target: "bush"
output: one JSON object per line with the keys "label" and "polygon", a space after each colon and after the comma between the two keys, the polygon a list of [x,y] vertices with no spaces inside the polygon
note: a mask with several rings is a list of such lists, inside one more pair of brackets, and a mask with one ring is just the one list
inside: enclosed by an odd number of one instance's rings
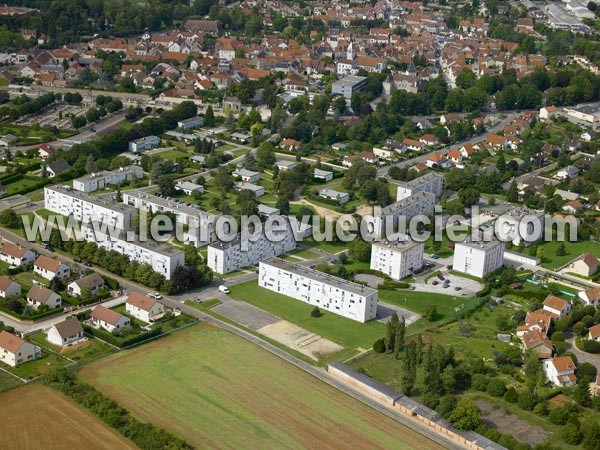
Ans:
{"label": "bush", "polygon": [[592,340],[586,339],[578,342],[578,347],[585,352],[591,353],[595,354],[600,353],[600,342]]}
{"label": "bush", "polygon": [[387,280],[382,283],[378,285],[378,289],[386,290],[403,289],[407,289],[410,285],[409,283],[397,281],[387,281]]}
{"label": "bush", "polygon": [[495,397],[499,397],[503,396],[506,391],[506,387],[504,383],[500,380],[496,378],[492,378],[494,379],[489,380],[486,390],[488,394]]}
{"label": "bush", "polygon": [[473,388],[479,391],[484,392],[487,390],[487,377],[483,375],[479,374],[475,374],[472,378],[472,388]]}
{"label": "bush", "polygon": [[316,305],[315,307],[311,312],[311,317],[315,317],[316,318],[321,317],[322,314],[320,310]]}
{"label": "bush", "polygon": [[519,393],[518,401],[518,405],[522,410],[532,411],[536,405],[538,401],[537,397],[534,392],[528,390],[524,390]]}
{"label": "bush", "polygon": [[557,408],[551,409],[548,415],[549,421],[555,425],[565,425],[571,416],[572,413],[570,408],[564,406]]}
{"label": "bush", "polygon": [[385,351],[385,343],[383,338],[376,340],[373,345],[373,350],[377,353],[384,353]]}
{"label": "bush", "polygon": [[518,399],[518,394],[515,388],[511,387],[504,393],[503,398],[506,402],[511,403],[517,403]]}

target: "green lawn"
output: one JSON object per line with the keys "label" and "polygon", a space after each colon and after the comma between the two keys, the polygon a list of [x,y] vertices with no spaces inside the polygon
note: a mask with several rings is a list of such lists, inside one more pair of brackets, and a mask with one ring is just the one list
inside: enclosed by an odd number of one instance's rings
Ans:
{"label": "green lawn", "polygon": [[392,304],[402,307],[420,314],[424,313],[425,309],[428,304],[435,304],[440,318],[444,318],[454,311],[460,305],[469,301],[469,299],[441,294],[403,290],[392,291],[390,290],[379,290],[379,299]]}
{"label": "green lawn", "polygon": [[44,333],[40,332],[27,336],[27,341],[28,340],[39,346],[56,352],[69,359],[82,363],[90,361],[115,351],[113,347],[99,340],[89,336],[87,341],[77,345],[68,348],[64,348],[52,344],[47,341]]}
{"label": "green lawn", "polygon": [[302,242],[307,245],[313,247],[318,248],[329,253],[334,254],[346,250],[348,247],[348,243],[342,242],[329,242],[325,241],[319,242],[315,241],[314,238],[310,237],[303,240]]}
{"label": "green lawn", "polygon": [[[3,371],[0,371],[0,393],[8,390],[22,385],[23,383],[13,376]],[[4,368],[6,366],[1,366]]]}
{"label": "green lawn", "polygon": [[557,257],[556,252],[561,244],[560,242],[552,241],[550,242],[541,242],[537,245],[545,250],[542,260],[542,266],[551,269],[556,269],[564,265],[575,258],[586,253],[591,253],[600,259],[600,243],[596,241],[565,242],[566,255]]}
{"label": "green lawn", "polygon": [[383,323],[372,321],[363,324],[323,310],[323,315],[318,318],[310,317],[314,306],[271,291],[258,286],[254,279],[231,287],[231,297],[244,301],[278,316],[288,321],[348,348],[356,349],[357,347],[370,348],[375,340],[384,336],[385,328]]}
{"label": "green lawn", "polygon": [[176,161],[179,159],[188,159],[190,155],[188,152],[186,152],[174,149],[173,149],[162,152],[161,152],[156,155],[164,159],[172,161]]}
{"label": "green lawn", "polygon": [[297,249],[293,251],[288,253],[290,255],[298,258],[307,259],[307,260],[319,258],[320,256],[319,254],[307,249]]}
{"label": "green lawn", "polygon": [[43,374],[49,370],[64,366],[68,361],[56,354],[52,353],[46,351],[41,358],[21,364],[15,367],[10,367],[6,365],[2,366],[23,379],[33,378]]}
{"label": "green lawn", "polygon": [[439,447],[410,429],[366,406],[271,354],[225,330],[206,324],[191,328],[129,351],[120,352],[86,366],[80,373],[83,378],[113,398],[137,417],[173,432],[197,448],[336,448],[349,447],[360,448],[431,449]]}

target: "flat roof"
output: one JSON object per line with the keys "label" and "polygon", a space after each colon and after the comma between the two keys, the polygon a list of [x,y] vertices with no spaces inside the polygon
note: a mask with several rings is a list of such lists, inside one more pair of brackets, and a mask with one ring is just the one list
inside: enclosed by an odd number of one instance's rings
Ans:
{"label": "flat roof", "polygon": [[443,179],[443,176],[438,174],[434,172],[429,172],[421,176],[410,181],[399,181],[394,183],[405,188],[414,188],[422,184],[432,180],[440,178]]}
{"label": "flat roof", "polygon": [[373,241],[371,245],[380,247],[389,248],[393,250],[407,250],[424,244],[423,242],[419,242],[408,239],[401,240],[393,241],[391,242],[386,240],[382,241]]}
{"label": "flat roof", "polygon": [[[255,233],[256,227],[254,227],[238,233],[229,241],[223,241],[219,240],[208,245],[217,249],[223,250],[240,245],[242,240],[242,236],[247,236]],[[271,232],[274,234],[280,234],[286,232],[292,233],[293,231],[291,228],[290,220],[287,216],[278,216],[285,220],[287,225],[287,231],[280,231],[272,230]],[[264,227],[263,222],[259,226],[261,233]],[[247,240],[251,241],[250,239]]]}
{"label": "flat roof", "polygon": [[277,257],[272,257],[260,262],[289,272],[291,272],[322,283],[341,288],[347,291],[357,294],[367,296],[377,292],[377,290],[358,284],[349,281],[338,277],[333,276],[309,267],[289,262]]}
{"label": "flat roof", "polygon": [[121,213],[129,211],[138,212],[135,208],[116,201],[107,196],[96,196],[76,190],[69,186],[59,185],[55,185],[53,186],[46,186],[45,189],[66,195],[95,205]]}
{"label": "flat roof", "polygon": [[505,245],[502,241],[496,239],[488,240],[487,241],[482,239],[481,240],[473,241],[471,235],[464,240],[455,243],[455,245],[462,245],[473,248],[478,249],[487,250],[495,247],[499,245]]}
{"label": "flat roof", "polygon": [[432,197],[435,198],[434,194],[427,192],[419,192],[396,202],[383,208],[382,209],[382,214],[385,215],[411,204],[416,203],[422,202],[427,199]]}
{"label": "flat roof", "polygon": [[138,143],[139,143],[147,141],[153,141],[157,140],[161,141],[160,140],[157,136],[150,135],[152,136],[148,136],[137,139],[131,142]]}
{"label": "flat roof", "polygon": [[123,173],[123,174],[135,171],[143,171],[142,167],[131,165],[117,169],[109,171],[102,171],[96,172],[92,174],[85,175],[74,180],[74,181],[78,181],[83,182],[88,181],[92,179],[98,179],[105,178],[114,174]]}
{"label": "flat roof", "polygon": [[504,214],[502,215],[507,215],[513,218],[520,219],[521,219],[526,216],[531,215],[536,217],[543,216],[545,212],[524,208],[514,208],[516,209],[512,209]]}
{"label": "flat roof", "polygon": [[208,219],[216,217],[215,215],[208,213],[189,203],[168,197],[164,197],[138,190],[128,190],[122,192],[123,197],[128,196],[141,199],[149,203],[160,206],[166,209],[175,211],[195,217],[205,217]]}
{"label": "flat roof", "polygon": [[353,86],[366,80],[367,80],[367,77],[363,77],[354,75],[346,75],[345,77],[340,80],[335,81],[334,84],[336,85],[340,85]]}

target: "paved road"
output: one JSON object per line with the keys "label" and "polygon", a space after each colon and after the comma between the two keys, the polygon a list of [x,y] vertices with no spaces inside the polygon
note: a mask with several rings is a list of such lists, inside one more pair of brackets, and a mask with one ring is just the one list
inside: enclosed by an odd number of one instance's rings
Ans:
{"label": "paved road", "polygon": [[600,355],[595,355],[587,353],[582,351],[576,346],[575,341],[575,335],[572,333],[568,333],[565,341],[566,345],[567,351],[573,352],[577,359],[579,363],[583,362],[587,362],[595,366],[600,374]]}

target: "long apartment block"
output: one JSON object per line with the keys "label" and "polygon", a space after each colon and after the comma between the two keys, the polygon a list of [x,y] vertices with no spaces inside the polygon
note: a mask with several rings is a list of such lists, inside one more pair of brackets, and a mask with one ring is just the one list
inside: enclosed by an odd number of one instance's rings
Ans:
{"label": "long apartment block", "polygon": [[132,229],[134,221],[137,215],[137,210],[133,208],[106,197],[95,196],[76,190],[69,186],[56,185],[44,188],[44,198],[45,208],[50,211],[66,216],[72,215],[75,219],[84,223],[93,222],[100,222],[108,226],[128,230]]}
{"label": "long apartment block", "polygon": [[407,198],[420,192],[428,192],[434,194],[438,200],[441,196],[443,189],[443,176],[433,172],[429,172],[422,176],[406,182],[397,182],[398,187],[397,192],[397,201]]}
{"label": "long apartment block", "polygon": [[[220,241],[212,243],[208,247],[208,266],[215,272],[219,274],[226,274],[242,268],[256,265],[261,261],[271,257],[280,255],[295,249],[297,244],[294,234],[293,227],[297,223],[286,218],[286,228],[276,233],[277,239],[269,239],[262,226],[259,232],[254,229],[237,234],[234,239],[228,242]],[[259,237],[251,238],[255,233]]]}
{"label": "long apartment block", "polygon": [[140,240],[133,231],[122,231],[111,236],[110,232],[106,230],[101,224],[97,222],[82,226],[81,232],[82,238],[89,242],[93,242],[108,251],[112,250],[125,255],[141,264],[146,263],[150,265],[154,271],[160,273],[167,279],[171,279],[176,266],[184,266],[184,252],[171,246],[159,243],[149,239],[144,241]]}
{"label": "long apartment block", "polygon": [[291,263],[276,257],[273,257],[259,263],[259,286],[292,298],[296,299],[350,319],[364,323],[375,318],[377,314],[378,294],[377,290],[361,285],[300,265]]}

